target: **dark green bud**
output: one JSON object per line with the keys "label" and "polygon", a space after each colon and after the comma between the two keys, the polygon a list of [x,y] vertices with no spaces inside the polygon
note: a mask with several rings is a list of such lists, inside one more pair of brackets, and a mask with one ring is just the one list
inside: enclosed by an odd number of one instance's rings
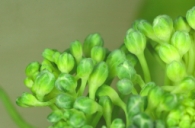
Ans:
{"label": "dark green bud", "polygon": [[56,110],[52,112],[47,116],[47,120],[52,123],[54,123],[60,121],[62,119],[63,115],[62,111],[58,110]]}
{"label": "dark green bud", "polygon": [[133,88],[134,88],[134,86],[130,79],[125,78],[120,80],[119,80],[116,85],[119,92],[124,95],[127,95],[131,93]]}
{"label": "dark green bud", "polygon": [[101,46],[94,46],[91,50],[91,58],[97,63],[98,63],[104,60],[106,56],[106,49]]}
{"label": "dark green bud", "polygon": [[27,107],[42,106],[47,106],[53,103],[49,102],[41,102],[37,100],[35,96],[29,93],[23,93],[22,96],[21,95],[18,99],[17,97],[16,104],[22,107]]}
{"label": "dark green bud", "polygon": [[171,80],[175,82],[177,82],[183,79],[186,75],[187,74],[186,71],[185,65],[181,62],[177,61],[173,61],[167,65],[166,70],[167,77]]}
{"label": "dark green bud", "polygon": [[110,128],[125,128],[125,124],[123,120],[119,118],[117,118],[113,120]]}
{"label": "dark green bud", "polygon": [[181,16],[177,17],[174,21],[174,29],[177,31],[184,31],[188,32],[192,29],[191,28],[187,22],[186,18]]}
{"label": "dark green bud", "polygon": [[87,97],[81,96],[82,97],[78,97],[75,102],[74,104],[74,108],[79,110],[83,112],[88,115],[91,115],[99,111],[101,112],[102,110],[102,108],[98,103],[91,99]]}
{"label": "dark green bud", "polygon": [[138,113],[140,114],[135,115],[132,120],[133,124],[136,126],[138,127],[136,128],[154,128],[154,122],[152,120],[147,114],[143,113]]}
{"label": "dark green bud", "polygon": [[83,54],[82,46],[81,42],[80,42],[77,40],[73,42],[70,44],[70,51],[72,55],[73,55],[76,60],[77,63],[79,63],[82,58]]}
{"label": "dark green bud", "polygon": [[59,56],[57,63],[57,65],[59,69],[62,73],[69,73],[74,67],[75,62],[74,61],[74,57],[70,54],[65,52]]}
{"label": "dark green bud", "polygon": [[77,67],[77,77],[82,78],[88,79],[88,78],[92,71],[94,67],[94,63],[92,59],[90,58],[83,58],[79,63]]}
{"label": "dark green bud", "polygon": [[132,64],[130,64],[132,63],[127,60],[125,60],[125,61],[118,65],[117,68],[117,75],[119,79],[127,78],[128,79],[132,79],[136,74],[136,72]]}
{"label": "dark green bud", "polygon": [[56,51],[57,50],[49,49],[48,48],[44,50],[42,54],[43,57],[48,60],[52,62],[54,62],[53,56]]}
{"label": "dark green bud", "polygon": [[86,117],[84,113],[80,111],[73,109],[72,108],[69,120],[70,125],[75,128],[78,128],[84,126],[86,123]]}
{"label": "dark green bud", "polygon": [[146,39],[145,35],[140,32],[141,31],[135,30],[131,28],[131,29],[128,30],[126,36],[124,40],[125,45],[129,51],[130,52],[136,55],[142,54],[143,53],[146,46]]}
{"label": "dark green bud", "polygon": [[186,17],[187,21],[191,28],[192,27],[194,30],[195,28],[195,7],[191,8],[191,9],[187,11]]}
{"label": "dark green bud", "polygon": [[68,94],[64,93],[61,94],[60,94],[56,97],[56,101],[55,104],[60,108],[64,109],[68,109],[72,108],[74,103],[75,99],[74,97]]}
{"label": "dark green bud", "polygon": [[95,93],[98,88],[104,83],[107,78],[108,74],[108,67],[106,63],[105,62],[101,62],[95,66],[88,80],[89,88],[89,97],[93,99],[95,98]]}
{"label": "dark green bud", "polygon": [[158,52],[161,59],[166,63],[167,63],[167,64],[172,62],[173,61],[179,61],[181,58],[179,52],[173,45],[166,43],[163,44],[158,47],[158,51],[156,52]]}
{"label": "dark green bud", "polygon": [[169,42],[169,40],[173,31],[173,22],[171,18],[169,16],[165,15],[160,15],[156,17],[153,22],[153,29],[155,34],[157,38],[164,42]]}
{"label": "dark green bud", "polygon": [[108,56],[106,60],[107,66],[108,64],[109,73],[108,77],[110,77],[107,79],[112,80],[117,74],[117,66],[126,60],[126,56],[125,56],[124,52],[120,51],[122,50],[117,49],[117,50],[112,51]]}
{"label": "dark green bud", "polygon": [[40,72],[37,76],[32,87],[32,91],[36,94],[36,96],[39,100],[43,100],[43,98],[45,95],[50,93],[54,87],[55,79],[56,81],[54,74],[53,74],[47,70],[44,70]]}
{"label": "dark green bud", "polygon": [[26,76],[30,77],[33,81],[34,80],[39,72],[40,71],[40,67],[41,65],[37,62],[33,62],[31,63],[27,66],[25,70]]}
{"label": "dark green bud", "polygon": [[176,31],[173,35],[171,39],[171,44],[176,47],[180,54],[182,56],[189,51],[189,50],[191,46],[191,42],[192,44],[191,38],[188,32],[182,31]]}
{"label": "dark green bud", "polygon": [[97,33],[93,34],[88,35],[83,44],[83,50],[85,57],[90,57],[91,51],[91,49],[95,46],[103,46],[104,44],[103,40],[99,34]]}
{"label": "dark green bud", "polygon": [[66,92],[74,93],[77,85],[77,82],[74,76],[71,75],[66,73],[61,73],[63,74],[60,74],[55,82],[55,87],[59,90]]}

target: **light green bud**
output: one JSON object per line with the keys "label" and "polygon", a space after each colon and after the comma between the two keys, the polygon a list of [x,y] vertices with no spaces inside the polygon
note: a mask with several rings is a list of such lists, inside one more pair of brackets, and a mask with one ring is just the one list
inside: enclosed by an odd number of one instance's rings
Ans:
{"label": "light green bud", "polygon": [[79,63],[82,58],[83,54],[82,46],[81,42],[80,42],[77,40],[73,42],[70,44],[70,51],[72,55],[73,55],[76,60],[77,63]]}
{"label": "light green bud", "polygon": [[43,52],[42,55],[44,58],[52,62],[54,62],[53,57],[53,56],[56,51],[56,50],[46,48]]}
{"label": "light green bud", "polygon": [[173,61],[167,65],[166,70],[167,77],[171,80],[175,82],[177,82],[181,80],[187,75],[186,70],[186,69],[183,63],[178,61]]}
{"label": "light green bud", "polygon": [[26,76],[27,76],[33,80],[35,79],[40,70],[40,66],[42,66],[38,63],[40,62],[32,62],[26,67],[25,72]]}
{"label": "light green bud", "polygon": [[195,7],[191,8],[191,9],[187,11],[186,17],[187,21],[191,28],[192,27],[194,30],[195,28]]}
{"label": "light green bud", "polygon": [[133,66],[130,61],[126,60],[125,61],[118,65],[117,68],[117,75],[119,79],[128,78],[128,79],[132,79],[136,74],[136,72]]}
{"label": "light green bud", "polygon": [[83,58],[79,63],[77,67],[77,77],[82,78],[83,78],[87,79],[93,70],[94,66],[94,63],[92,59],[90,58]]}
{"label": "light green bud", "polygon": [[169,40],[173,31],[173,22],[171,18],[169,16],[165,15],[160,15],[156,17],[153,22],[153,29],[155,34],[157,38],[164,42],[169,42]]}
{"label": "light green bud", "polygon": [[27,86],[25,87],[32,88],[33,84],[34,83],[32,79],[28,77],[27,76],[25,80],[24,79],[24,84]]}
{"label": "light green bud", "polygon": [[119,80],[116,85],[119,92],[124,95],[127,95],[131,93],[133,88],[134,88],[134,86],[130,79],[125,78],[120,80]]}
{"label": "light green bud", "polygon": [[178,109],[177,109],[170,111],[170,112],[167,117],[166,119],[166,123],[168,127],[175,126],[179,124],[180,120],[180,119],[182,116],[182,111]]}
{"label": "light green bud", "polygon": [[29,93],[23,93],[22,96],[21,95],[18,99],[17,97],[16,104],[22,107],[28,107],[43,106],[47,106],[53,103],[49,102],[41,102],[37,100],[35,96]]}
{"label": "light green bud", "polygon": [[174,21],[174,27],[176,31],[184,31],[188,32],[192,29],[191,28],[187,22],[186,18],[181,16],[177,17]]}
{"label": "light green bud", "polygon": [[179,128],[190,128],[192,120],[192,118],[187,114],[186,114],[181,117],[181,121],[179,123]]}
{"label": "light green bud", "polygon": [[75,62],[74,61],[74,57],[70,54],[65,52],[59,56],[57,63],[57,65],[59,69],[62,73],[69,73],[74,67]]}
{"label": "light green bud", "polygon": [[50,113],[47,117],[47,120],[52,123],[54,123],[60,121],[62,119],[63,115],[62,111],[58,110],[54,110],[54,111]]}
{"label": "light green bud", "polygon": [[83,50],[85,57],[90,57],[91,51],[91,49],[95,46],[103,46],[104,44],[102,37],[97,33],[92,34],[88,35],[83,44]]}
{"label": "light green bud", "polygon": [[65,109],[71,109],[73,106],[75,99],[74,97],[65,93],[61,93],[63,94],[59,94],[56,98],[55,104],[60,108]]}
{"label": "light green bud", "polygon": [[45,95],[50,93],[54,87],[55,79],[56,81],[54,74],[53,74],[47,70],[44,70],[40,72],[37,76],[32,87],[33,94],[34,93],[35,93],[37,98],[42,101],[44,96],[45,96]]}
{"label": "light green bud", "polygon": [[125,45],[129,51],[130,52],[136,55],[142,54],[143,53],[146,46],[146,39],[145,35],[140,32],[141,31],[135,30],[131,28],[131,29],[128,30],[126,34],[126,36],[124,40]]}
{"label": "light green bud", "polygon": [[140,92],[140,95],[143,96],[147,96],[148,95],[150,90],[157,85],[153,82],[150,82],[146,84]]}
{"label": "light green bud", "polygon": [[125,56],[124,52],[120,51],[122,50],[117,49],[117,50],[112,51],[108,56],[106,60],[106,63],[108,66],[109,71],[108,80],[112,80],[117,74],[117,66],[122,63],[122,62],[126,60],[126,56]]}
{"label": "light green bud", "polygon": [[125,124],[123,120],[119,118],[117,118],[113,120],[110,128],[125,128]]}
{"label": "light green bud", "polygon": [[85,125],[86,123],[86,117],[84,113],[75,109],[71,109],[71,112],[69,120],[70,125],[75,128],[79,128]]}
{"label": "light green bud", "polygon": [[95,93],[98,88],[106,81],[108,74],[108,67],[106,63],[105,62],[101,62],[95,66],[92,72],[89,77],[88,81],[89,89],[89,97],[93,99],[95,98]]}
{"label": "light green bud", "polygon": [[104,60],[106,56],[106,49],[101,46],[94,46],[91,50],[91,58],[97,63],[98,63]]}
{"label": "light green bud", "polygon": [[54,61],[56,65],[58,62],[59,56],[60,58],[61,53],[57,51],[55,51],[53,55],[53,63]]}
{"label": "light green bud", "polygon": [[167,63],[167,64],[172,62],[173,61],[179,61],[181,59],[180,55],[178,51],[173,45],[166,43],[163,44],[158,47],[158,51],[156,52],[158,52],[161,59],[166,63]]}
{"label": "light green bud", "polygon": [[172,92],[173,93],[189,93],[189,91],[193,91],[195,88],[195,81],[194,77],[190,76],[186,76],[179,84],[180,85],[176,85],[176,86]]}
{"label": "light green bud", "polygon": [[191,38],[188,32],[182,31],[176,31],[173,35],[171,39],[171,44],[176,47],[180,54],[182,56],[189,51],[189,50],[191,46]]}
{"label": "light green bud", "polygon": [[79,110],[83,112],[88,115],[91,115],[99,111],[102,111],[102,107],[95,101],[87,97],[81,96],[82,97],[78,97],[74,103],[74,108]]}
{"label": "light green bud", "polygon": [[55,82],[55,87],[59,90],[66,92],[74,93],[77,86],[77,82],[74,76],[71,75],[66,73],[61,73],[63,74],[60,74]]}
{"label": "light green bud", "polygon": [[138,58],[133,54],[131,54],[130,51],[127,55],[126,53],[126,58],[130,63],[131,61],[132,66],[135,67],[135,66],[138,62]]}
{"label": "light green bud", "polygon": [[146,114],[142,112],[143,113],[140,113],[134,116],[132,120],[133,124],[138,128],[154,128],[154,123],[150,117]]}
{"label": "light green bud", "polygon": [[89,125],[85,125],[80,128],[93,128],[93,126]]}

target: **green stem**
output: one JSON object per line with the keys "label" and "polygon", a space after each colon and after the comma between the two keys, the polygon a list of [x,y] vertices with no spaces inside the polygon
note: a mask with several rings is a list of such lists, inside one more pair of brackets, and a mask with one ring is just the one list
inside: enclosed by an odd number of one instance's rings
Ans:
{"label": "green stem", "polygon": [[34,128],[36,127],[32,126],[25,121],[18,112],[15,108],[11,102],[11,101],[4,90],[1,88],[0,89],[0,98],[2,101],[8,113],[16,124],[17,124],[19,128]]}
{"label": "green stem", "polygon": [[[194,50],[192,46],[189,51],[189,59],[187,60],[189,60],[188,64],[187,71],[189,74],[192,74],[194,69],[195,60],[194,56],[195,58],[194,53],[195,55]],[[195,45],[193,43],[195,42],[193,42],[192,45]]]}
{"label": "green stem", "polygon": [[87,80],[86,78],[82,78],[81,85],[78,91],[77,96],[81,96],[84,92],[86,86]]}
{"label": "green stem", "polygon": [[142,54],[137,55],[139,61],[141,65],[143,71],[145,82],[150,82],[151,81],[150,74],[147,63],[145,59],[143,52]]}

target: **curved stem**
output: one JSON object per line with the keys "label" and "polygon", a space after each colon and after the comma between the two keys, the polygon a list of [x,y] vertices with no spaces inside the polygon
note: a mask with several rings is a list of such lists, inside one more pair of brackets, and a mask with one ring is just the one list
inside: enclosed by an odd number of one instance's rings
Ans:
{"label": "curved stem", "polygon": [[151,81],[150,74],[146,60],[143,53],[138,55],[137,56],[139,61],[141,65],[143,71],[145,82],[150,82]]}
{"label": "curved stem", "polygon": [[81,82],[81,86],[78,91],[77,96],[81,96],[82,95],[84,91],[86,86],[87,80],[86,78],[82,78]]}
{"label": "curved stem", "polygon": [[17,125],[19,128],[34,128],[36,127],[32,126],[25,121],[18,112],[13,105],[10,100],[5,91],[0,87],[0,98],[2,101],[8,113],[13,120]]}

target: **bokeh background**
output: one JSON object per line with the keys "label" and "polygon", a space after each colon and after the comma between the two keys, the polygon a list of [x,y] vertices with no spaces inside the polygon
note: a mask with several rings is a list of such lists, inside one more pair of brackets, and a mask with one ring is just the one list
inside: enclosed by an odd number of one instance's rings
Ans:
{"label": "bokeh background", "polygon": [[[74,0],[0,0],[0,85],[8,94],[12,102],[21,115],[30,123],[34,125],[38,128],[44,128],[50,125],[49,124],[46,119],[46,118],[50,111],[50,108],[24,108],[18,107],[15,103],[15,99],[24,92],[29,92],[29,90],[24,86],[23,81],[25,77],[24,69],[31,61],[41,61],[42,59],[41,54],[45,48],[52,48],[61,51],[65,50],[72,41],[79,40],[82,42],[88,34],[96,32],[100,33],[104,40],[105,46],[111,50],[116,49],[123,41],[124,35],[135,19],[143,18],[151,21],[156,16],[160,14],[168,14],[174,18],[179,15],[185,15],[186,11],[195,5],[195,1],[191,0],[186,1],[182,0],[165,0],[161,1],[151,0],[125,0],[121,1],[117,0],[82,0],[78,1]],[[17,128],[17,127],[8,115],[4,106],[0,100],[0,128]],[[153,77],[159,77],[159,73],[162,70],[155,69],[158,75],[153,75]],[[148,63],[155,68],[152,64],[152,60]]]}

